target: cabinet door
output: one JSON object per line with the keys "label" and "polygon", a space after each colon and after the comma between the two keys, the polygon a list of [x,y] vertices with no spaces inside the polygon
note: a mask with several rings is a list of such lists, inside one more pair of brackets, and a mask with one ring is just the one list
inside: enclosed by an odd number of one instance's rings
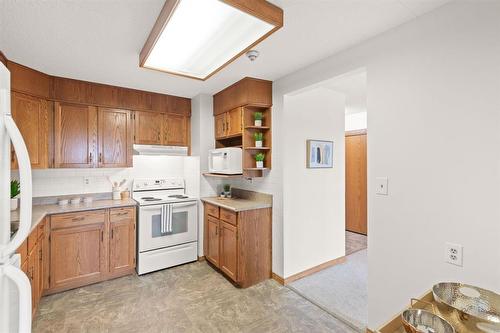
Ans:
{"label": "cabinet door", "polygon": [[207,238],[206,240],[207,244],[207,248],[206,259],[219,268],[219,220],[211,217],[207,217],[206,221],[207,221],[206,225],[207,231]]}
{"label": "cabinet door", "polygon": [[29,278],[31,286],[32,300],[32,315],[36,312],[37,305],[39,300],[39,280],[40,276],[39,271],[40,266],[39,263],[39,249],[38,244],[32,249],[32,252],[28,256],[28,266]]}
{"label": "cabinet door", "polygon": [[163,124],[162,123],[163,114],[154,112],[136,111],[134,119],[135,137],[134,143],[139,144],[148,144],[150,145],[161,144],[162,140],[161,136]]}
{"label": "cabinet door", "polygon": [[88,168],[95,167],[96,163],[97,127],[97,111],[95,107],[75,104],[55,102],[54,126],[55,168]]}
{"label": "cabinet door", "polygon": [[229,276],[232,280],[237,281],[237,228],[231,224],[220,221],[220,269]]}
{"label": "cabinet door", "polygon": [[[11,97],[12,109],[12,116],[18,127],[25,142],[29,155],[32,168],[48,168],[48,156],[49,120],[48,101],[26,95],[13,92]],[[11,160],[11,168],[18,169],[16,156],[12,153]]]}
{"label": "cabinet door", "polygon": [[132,125],[131,112],[127,110],[104,108],[98,108],[98,150],[99,148],[98,163],[98,167],[123,167],[132,166]]}
{"label": "cabinet door", "polygon": [[242,109],[243,108],[239,107],[228,112],[226,118],[226,122],[227,136],[232,136],[241,135],[243,131],[242,113]]}
{"label": "cabinet door", "polygon": [[110,241],[110,271],[114,276],[114,274],[118,275],[129,272],[135,268],[135,242],[136,238],[135,229],[135,219],[125,219],[111,222],[110,227],[111,238]]}
{"label": "cabinet door", "polygon": [[226,113],[225,113],[215,116],[215,135],[216,139],[218,139],[226,137]]}
{"label": "cabinet door", "polygon": [[104,277],[107,271],[107,255],[105,239],[105,221],[101,223],[92,224],[81,226],[51,230],[50,254],[50,288],[55,289],[59,288],[64,289],[72,288],[99,281]]}
{"label": "cabinet door", "polygon": [[188,117],[182,115],[170,114],[164,114],[164,137],[163,144],[168,145],[188,146],[188,134],[189,133],[188,126]]}

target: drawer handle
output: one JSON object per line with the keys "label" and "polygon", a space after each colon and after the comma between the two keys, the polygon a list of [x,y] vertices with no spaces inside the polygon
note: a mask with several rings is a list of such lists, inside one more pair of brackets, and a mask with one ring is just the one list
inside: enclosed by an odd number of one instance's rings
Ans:
{"label": "drawer handle", "polygon": [[78,221],[82,221],[86,218],[84,217],[76,217],[71,219],[73,220],[71,221],[77,222]]}
{"label": "drawer handle", "polygon": [[127,212],[122,212],[115,214],[118,216],[122,216],[130,214]]}

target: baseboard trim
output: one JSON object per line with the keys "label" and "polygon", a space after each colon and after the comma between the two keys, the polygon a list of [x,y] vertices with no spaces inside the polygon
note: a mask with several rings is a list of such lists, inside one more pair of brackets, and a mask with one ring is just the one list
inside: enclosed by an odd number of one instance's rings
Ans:
{"label": "baseboard trim", "polygon": [[324,269],[340,264],[344,263],[346,261],[346,257],[344,256],[339,258],[331,260],[298,273],[284,279],[284,285],[286,285],[295,281],[313,274],[318,272]]}
{"label": "baseboard trim", "polygon": [[206,260],[205,256],[199,256],[198,259],[199,262],[204,261]]}
{"label": "baseboard trim", "polygon": [[272,275],[272,279],[278,282],[279,284],[284,285],[285,285],[285,279],[278,275],[273,272]]}

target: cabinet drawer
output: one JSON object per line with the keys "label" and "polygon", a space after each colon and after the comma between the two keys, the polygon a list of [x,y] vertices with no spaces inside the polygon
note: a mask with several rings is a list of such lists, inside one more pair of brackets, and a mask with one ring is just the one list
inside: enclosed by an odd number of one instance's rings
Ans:
{"label": "cabinet drawer", "polygon": [[27,244],[28,254],[30,254],[36,245],[38,238],[38,227],[37,227],[30,233],[28,237]]}
{"label": "cabinet drawer", "polygon": [[135,209],[132,207],[126,207],[128,208],[123,208],[111,209],[110,212],[110,222],[113,222],[125,220],[130,220],[135,218]]}
{"label": "cabinet drawer", "polygon": [[223,208],[221,208],[220,211],[220,219],[231,224],[236,225],[237,223],[237,213]]}
{"label": "cabinet drawer", "polygon": [[218,218],[219,218],[219,207],[208,203],[205,203],[205,209],[208,215]]}
{"label": "cabinet drawer", "polygon": [[105,216],[105,210],[98,210],[85,212],[62,214],[51,216],[51,229],[67,228],[71,227],[80,226],[91,224],[100,223],[106,221]]}

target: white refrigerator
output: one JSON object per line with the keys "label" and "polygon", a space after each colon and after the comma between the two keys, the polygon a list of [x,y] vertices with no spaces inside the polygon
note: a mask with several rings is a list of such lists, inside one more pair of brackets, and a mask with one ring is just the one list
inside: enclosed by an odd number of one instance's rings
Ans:
{"label": "white refrigerator", "polygon": [[[31,332],[31,286],[28,278],[20,268],[20,262],[19,255],[15,253],[17,249],[29,235],[32,221],[32,184],[30,160],[26,146],[11,114],[10,81],[10,72],[0,61],[0,332]],[[10,187],[11,173],[10,166],[11,143],[15,151],[19,168],[19,180],[21,185],[19,230],[11,236]]]}

